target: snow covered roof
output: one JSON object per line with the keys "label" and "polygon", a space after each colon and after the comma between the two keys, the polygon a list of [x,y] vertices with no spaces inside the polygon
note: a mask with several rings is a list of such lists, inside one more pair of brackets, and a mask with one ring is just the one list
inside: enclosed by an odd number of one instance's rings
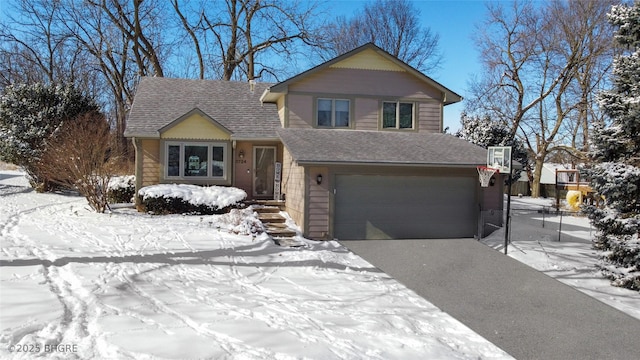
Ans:
{"label": "snow covered roof", "polygon": [[271,84],[265,83],[256,83],[252,92],[249,83],[244,82],[143,77],[138,86],[135,97],[127,122],[125,136],[130,137],[160,138],[159,130],[165,127],[186,114],[197,109],[230,131],[232,139],[273,139],[277,138],[275,131],[280,125],[276,104],[262,104],[259,99],[264,90]]}
{"label": "snow covered roof", "polygon": [[448,134],[432,133],[339,130],[329,129],[279,129],[277,132],[284,144],[298,163],[333,164],[348,163],[414,165],[449,166],[468,167],[486,164],[487,151],[483,148],[472,144],[467,141]]}

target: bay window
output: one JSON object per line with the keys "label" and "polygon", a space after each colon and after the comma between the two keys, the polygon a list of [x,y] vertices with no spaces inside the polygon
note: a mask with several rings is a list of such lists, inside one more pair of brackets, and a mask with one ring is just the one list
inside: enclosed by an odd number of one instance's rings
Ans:
{"label": "bay window", "polygon": [[228,150],[228,143],[180,142],[165,142],[165,177],[169,178],[196,179],[225,179],[227,176],[227,162],[224,157]]}

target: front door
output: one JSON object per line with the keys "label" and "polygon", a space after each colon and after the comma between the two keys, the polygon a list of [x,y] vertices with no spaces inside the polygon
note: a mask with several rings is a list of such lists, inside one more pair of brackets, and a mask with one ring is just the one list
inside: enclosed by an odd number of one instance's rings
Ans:
{"label": "front door", "polygon": [[254,146],[253,151],[253,193],[254,197],[265,198],[272,198],[274,194],[274,177],[276,157],[276,147],[270,146]]}

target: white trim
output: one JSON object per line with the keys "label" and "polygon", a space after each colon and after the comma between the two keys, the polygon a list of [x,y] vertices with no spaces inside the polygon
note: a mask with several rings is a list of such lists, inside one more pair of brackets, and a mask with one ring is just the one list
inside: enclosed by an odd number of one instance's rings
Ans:
{"label": "white trim", "polygon": [[[162,174],[164,179],[169,180],[193,181],[202,180],[228,180],[231,172],[230,156],[229,155],[230,147],[228,142],[210,141],[164,141],[163,149],[164,149],[163,165],[164,169]],[[206,176],[184,176],[185,162],[185,146],[196,146],[207,147]],[[223,176],[212,176],[213,152],[213,147],[223,147],[223,158],[222,162]],[[169,148],[172,146],[179,146],[178,165],[179,176],[169,176]]]}
{"label": "white trim", "polygon": [[512,150],[512,146],[489,146],[487,150],[487,166],[489,167],[498,169],[500,173],[505,174],[511,174]]}

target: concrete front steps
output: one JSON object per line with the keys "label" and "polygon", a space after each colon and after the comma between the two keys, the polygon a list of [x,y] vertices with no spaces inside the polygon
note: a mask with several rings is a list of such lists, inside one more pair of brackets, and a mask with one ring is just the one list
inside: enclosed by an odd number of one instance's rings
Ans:
{"label": "concrete front steps", "polygon": [[304,244],[294,238],[297,234],[295,230],[289,227],[285,224],[286,218],[280,214],[284,207],[284,203],[276,201],[255,201],[248,204],[255,205],[254,210],[258,213],[258,217],[265,227],[267,233],[277,245],[292,247],[303,246]]}

